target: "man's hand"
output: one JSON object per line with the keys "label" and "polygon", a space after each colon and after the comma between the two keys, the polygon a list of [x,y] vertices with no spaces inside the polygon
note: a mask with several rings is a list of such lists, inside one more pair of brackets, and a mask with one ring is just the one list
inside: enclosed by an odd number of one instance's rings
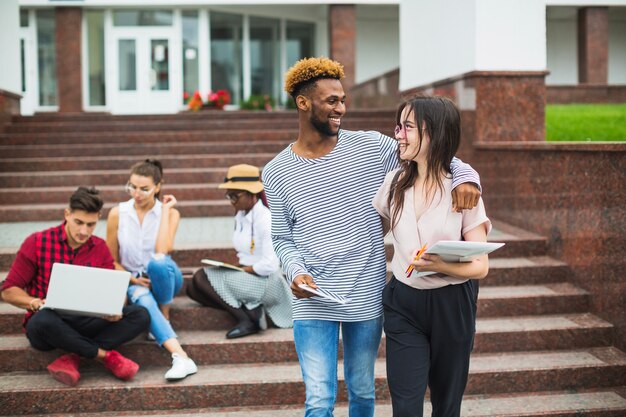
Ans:
{"label": "man's hand", "polygon": [[478,203],[481,193],[476,185],[472,183],[463,183],[453,189],[452,193],[452,197],[453,205],[452,210],[456,212],[460,212],[464,209],[471,209],[475,207]]}
{"label": "man's hand", "polygon": [[102,317],[103,319],[111,322],[115,322],[120,320],[122,319],[122,315],[109,315]]}
{"label": "man's hand", "polygon": [[35,298],[34,298],[30,300],[28,310],[34,312],[38,311],[45,303],[45,299]]}
{"label": "man's hand", "polygon": [[309,298],[316,295],[303,289],[298,286],[301,284],[305,284],[313,288],[317,288],[312,276],[306,274],[302,274],[295,277],[291,284],[291,289],[293,294],[298,298]]}

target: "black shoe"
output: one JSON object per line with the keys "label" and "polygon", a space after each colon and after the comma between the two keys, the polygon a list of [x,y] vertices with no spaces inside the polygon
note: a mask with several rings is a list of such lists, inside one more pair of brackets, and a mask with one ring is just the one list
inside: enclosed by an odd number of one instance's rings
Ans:
{"label": "black shoe", "polygon": [[229,339],[238,338],[246,336],[253,334],[258,333],[257,326],[251,322],[244,322],[239,324],[235,327],[226,333],[226,338]]}
{"label": "black shoe", "polygon": [[265,311],[262,305],[261,305],[249,311],[244,305],[243,309],[254,324],[258,330],[266,330],[268,326]]}

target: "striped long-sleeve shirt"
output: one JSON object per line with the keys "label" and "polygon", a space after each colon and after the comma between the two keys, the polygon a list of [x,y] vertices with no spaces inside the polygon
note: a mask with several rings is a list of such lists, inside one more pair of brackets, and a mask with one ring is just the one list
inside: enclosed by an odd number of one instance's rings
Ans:
{"label": "striped long-sleeve shirt", "polygon": [[[398,166],[396,141],[375,131],[352,131],[340,130],[337,144],[331,152],[321,158],[309,159],[296,155],[289,146],[266,165],[263,171],[263,180],[272,216],[272,242],[289,280],[301,274],[310,274],[318,286],[350,299],[349,303],[341,304],[318,297],[303,299],[293,299],[293,318],[341,321],[362,321],[377,318],[382,314],[381,293],[385,284],[386,264],[382,225],[378,214],[371,203],[387,172]],[[452,162],[453,187],[465,182],[479,183],[478,175],[470,166],[457,159]]]}

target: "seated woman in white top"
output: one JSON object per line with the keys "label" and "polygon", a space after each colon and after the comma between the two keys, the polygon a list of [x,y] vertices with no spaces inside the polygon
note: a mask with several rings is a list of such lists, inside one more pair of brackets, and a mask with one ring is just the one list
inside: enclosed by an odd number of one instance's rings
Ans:
{"label": "seated woman in white top", "polygon": [[[384,321],[388,383],[391,395],[394,417],[409,416],[422,416],[425,391],[429,385],[434,416],[459,416],[461,403],[468,376],[469,360],[475,334],[476,306],[478,291],[478,279],[484,278],[489,270],[487,254],[467,263],[449,263],[434,255],[423,255],[416,260],[418,250],[441,240],[485,241],[492,225],[486,215],[482,199],[474,209],[457,212],[452,209],[450,163],[459,146],[461,129],[459,111],[451,100],[437,97],[417,97],[402,104],[398,111],[396,135],[402,167],[389,173],[372,202],[388,227],[390,222],[394,249],[392,264],[393,277],[383,291]],[[433,275],[417,276],[417,272],[434,271]]]}
{"label": "seated woman in white top", "polygon": [[270,227],[271,223],[270,211],[263,201],[263,188],[258,167],[244,164],[230,167],[225,182],[218,187],[227,190],[226,196],[237,211],[235,218],[235,230],[233,236],[233,243],[243,272],[231,269],[209,267],[198,270],[194,275],[191,283],[187,287],[187,293],[189,297],[204,305],[225,310],[237,320],[237,325],[226,334],[226,338],[237,338],[256,333],[266,328],[266,313],[277,327],[292,327],[291,292],[281,272],[278,259],[273,250]]}
{"label": "seated woman in white top", "polygon": [[145,307],[150,315],[150,335],[172,355],[172,366],[165,375],[166,380],[178,380],[197,372],[197,367],[182,348],[172,327],[169,320],[170,309],[173,298],[181,288],[183,280],[181,271],[168,254],[172,249],[181,214],[174,207],[177,202],[173,195],[163,195],[163,203],[159,200],[163,174],[161,163],[155,160],[147,160],[133,165],[126,190],[131,195],[131,199],[112,208],[108,215],[107,230],[107,242],[117,269],[130,271],[133,276],[128,291],[128,297],[131,302]]}

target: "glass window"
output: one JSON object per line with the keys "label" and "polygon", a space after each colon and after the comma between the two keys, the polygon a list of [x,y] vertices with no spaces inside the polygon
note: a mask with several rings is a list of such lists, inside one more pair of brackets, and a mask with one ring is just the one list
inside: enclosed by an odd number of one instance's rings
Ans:
{"label": "glass window", "polygon": [[28,11],[26,10],[20,10],[20,27],[28,27],[29,25],[29,20]]}
{"label": "glass window", "polygon": [[126,10],[115,10],[113,13],[114,26],[171,26],[173,21],[173,13],[169,10],[142,10],[128,9]]}
{"label": "glass window", "polygon": [[136,91],[136,43],[134,39],[120,39],[118,45],[118,51],[119,55],[118,59],[119,65],[119,90],[124,91]]}
{"label": "glass window", "polygon": [[210,19],[211,65],[211,90],[216,91],[223,89],[228,91],[231,97],[232,103],[239,103],[242,98],[242,81],[243,77],[242,64],[242,43],[243,21],[242,16],[215,12],[210,12]]}
{"label": "glass window", "polygon": [[169,90],[169,55],[168,40],[164,39],[153,39],[151,42],[151,78],[150,80],[151,90],[156,91],[162,91]]}
{"label": "glass window", "polygon": [[277,99],[280,95],[280,51],[279,28],[279,20],[273,19],[254,17],[250,17],[250,52],[251,74],[251,95],[268,95],[272,98]]}
{"label": "glass window", "polygon": [[[192,96],[199,88],[198,33],[198,13],[195,11],[182,11],[183,37],[183,87],[186,96]],[[187,100],[183,96],[183,104]]]}
{"label": "glass window", "polygon": [[104,14],[102,10],[96,10],[88,9],[84,11],[87,27],[88,81],[89,105],[96,106],[102,106],[106,104],[105,97],[105,76],[104,31]]}
{"label": "glass window", "polygon": [[24,39],[20,39],[21,59],[21,84],[22,92],[26,92],[25,68],[25,43]]}
{"label": "glass window", "polygon": [[310,23],[287,21],[286,34],[286,43],[287,65],[288,69],[297,61],[303,58],[314,56],[315,25]]}
{"label": "glass window", "polygon": [[38,10],[36,13],[37,33],[38,51],[37,50],[38,62],[39,94],[39,104],[42,106],[52,106],[57,104],[56,56],[55,45],[55,13],[51,8],[46,10]]}

